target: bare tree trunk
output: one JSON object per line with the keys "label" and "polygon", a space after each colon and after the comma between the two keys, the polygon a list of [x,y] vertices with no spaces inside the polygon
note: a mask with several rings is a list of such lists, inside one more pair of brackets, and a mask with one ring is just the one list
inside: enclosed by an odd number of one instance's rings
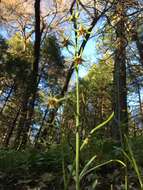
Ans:
{"label": "bare tree trunk", "polygon": [[24,133],[22,139],[21,146],[25,146],[25,145],[27,141],[28,133],[30,129],[30,125],[31,126],[34,113],[34,109],[36,97],[38,84],[38,74],[39,68],[40,50],[41,37],[40,22],[40,0],[35,0],[35,36],[34,53],[34,57],[33,68],[31,78],[31,84],[29,85],[31,90],[31,99],[29,104],[28,113],[26,121],[24,128]]}
{"label": "bare tree trunk", "polygon": [[20,109],[19,108],[18,112],[17,112],[12,124],[7,130],[6,135],[4,139],[4,143],[3,143],[5,147],[8,147],[9,143],[13,133],[16,123],[16,122],[18,119],[20,113]]}
{"label": "bare tree trunk", "polygon": [[40,135],[43,128],[46,117],[48,112],[48,107],[45,111],[41,124],[41,125],[37,134],[35,138],[35,142],[34,143],[36,148]]}
{"label": "bare tree trunk", "polygon": [[0,111],[0,113],[1,115],[4,110],[7,104],[7,102],[8,102],[11,95],[15,86],[15,81],[14,83],[11,87],[9,92],[5,100],[5,102],[3,106]]}
{"label": "bare tree trunk", "polygon": [[125,12],[124,3],[122,0],[117,6],[117,14],[118,18],[120,18],[116,26],[117,42],[117,44],[115,54],[114,76],[114,101],[115,121],[115,125],[113,131],[115,138],[118,139],[120,138],[121,142],[123,142],[123,135],[128,133],[128,121],[127,102],[127,96],[126,77],[126,43],[127,45],[125,30]]}
{"label": "bare tree trunk", "polygon": [[15,148],[17,148],[19,145],[21,137],[25,124],[25,123],[27,116],[28,106],[28,102],[30,95],[29,96],[29,91],[26,91],[27,94],[26,95],[24,91],[24,93],[22,105],[22,108],[21,109],[19,122],[17,128],[16,134],[13,146]]}
{"label": "bare tree trunk", "polygon": [[143,41],[142,43],[137,35],[136,33],[136,43],[139,54],[140,58],[140,62],[142,65],[143,67]]}

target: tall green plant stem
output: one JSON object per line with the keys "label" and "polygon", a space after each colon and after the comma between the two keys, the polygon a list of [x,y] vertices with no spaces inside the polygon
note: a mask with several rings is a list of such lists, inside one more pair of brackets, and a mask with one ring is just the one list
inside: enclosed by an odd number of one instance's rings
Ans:
{"label": "tall green plant stem", "polygon": [[76,190],[80,190],[80,186],[79,173],[79,159],[80,143],[79,128],[79,113],[80,115],[79,109],[80,105],[79,107],[79,72],[78,65],[76,65]]}

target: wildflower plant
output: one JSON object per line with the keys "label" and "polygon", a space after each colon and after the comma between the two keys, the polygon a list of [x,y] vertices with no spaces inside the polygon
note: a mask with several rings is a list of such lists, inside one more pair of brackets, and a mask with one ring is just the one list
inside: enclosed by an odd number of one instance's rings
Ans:
{"label": "wildflower plant", "polygon": [[[111,114],[107,120],[97,126],[93,129],[91,131],[89,134],[81,144],[80,135],[80,111],[79,90],[79,66],[82,65],[83,61],[83,51],[86,44],[90,36],[92,29],[94,25],[88,29],[87,28],[82,25],[84,24],[79,23],[80,16],[79,11],[79,2],[80,1],[76,0],[73,5],[71,9],[71,16],[69,20],[69,21],[73,22],[74,30],[75,41],[74,50],[73,66],[75,70],[76,78],[76,112],[75,116],[76,122],[76,135],[75,133],[76,139],[76,151],[75,160],[73,161],[73,165],[69,167],[70,172],[69,176],[68,176],[65,181],[65,171],[64,173],[63,171],[65,184],[64,187],[65,190],[68,190],[68,185],[72,176],[75,181],[76,186],[75,190],[80,190],[80,182],[83,178],[85,176],[98,168],[111,163],[115,162],[119,163],[122,167],[126,168],[126,164],[123,162],[119,160],[110,160],[91,168],[91,163],[92,165],[98,155],[94,155],[85,165],[81,171],[80,168],[80,153],[83,149],[84,147],[90,143],[90,139],[95,132],[103,127],[113,118],[114,114],[114,113]],[[80,39],[82,36],[83,43],[81,43]],[[81,44],[80,46],[79,48],[79,44]],[[73,9],[74,6],[74,11]]]}

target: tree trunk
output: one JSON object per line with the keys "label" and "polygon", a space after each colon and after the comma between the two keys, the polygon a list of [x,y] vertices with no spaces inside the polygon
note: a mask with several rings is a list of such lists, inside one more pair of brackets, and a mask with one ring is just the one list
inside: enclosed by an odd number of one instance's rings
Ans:
{"label": "tree trunk", "polygon": [[143,42],[141,41],[140,40],[138,36],[137,35],[136,33],[136,43],[139,54],[140,58],[140,62],[142,65],[143,67]]}
{"label": "tree trunk", "polygon": [[12,124],[7,130],[6,135],[4,139],[4,143],[3,143],[5,147],[8,147],[9,145],[10,140],[12,136],[16,123],[16,122],[18,119],[20,113],[20,109],[19,108],[18,112],[17,112]]}
{"label": "tree trunk", "polygon": [[35,138],[35,142],[34,143],[36,148],[40,135],[43,128],[46,117],[48,112],[48,107],[45,111],[41,124],[41,125],[37,134]]}
{"label": "tree trunk", "polygon": [[5,100],[5,102],[3,106],[0,111],[0,113],[1,115],[4,110],[7,104],[7,102],[8,102],[11,95],[15,86],[15,81],[14,83],[11,87],[9,92]]}
{"label": "tree trunk", "polygon": [[41,37],[40,22],[40,0],[35,0],[35,36],[34,53],[34,59],[32,71],[31,80],[31,85],[29,85],[31,90],[31,99],[29,105],[28,113],[24,128],[24,133],[22,139],[21,146],[25,146],[25,145],[27,141],[28,133],[30,129],[30,125],[31,126],[34,113],[35,102],[36,98],[38,83],[38,74],[39,68],[40,50]]}
{"label": "tree trunk", "polygon": [[120,18],[116,25],[117,43],[115,52],[115,56],[114,75],[114,103],[115,121],[115,125],[113,131],[114,134],[113,135],[115,138],[119,140],[119,137],[122,143],[123,139],[123,135],[128,133],[128,121],[127,102],[127,96],[126,77],[126,46],[127,40],[126,42],[125,25],[125,17],[124,2],[119,2],[119,4],[117,4],[117,17]]}
{"label": "tree trunk", "polygon": [[26,95],[24,91],[24,94],[21,109],[19,122],[17,128],[16,134],[13,146],[15,149],[19,146],[20,141],[22,133],[24,129],[25,123],[27,116],[28,106],[28,102],[30,95],[29,96],[29,91],[26,91],[27,94]]}

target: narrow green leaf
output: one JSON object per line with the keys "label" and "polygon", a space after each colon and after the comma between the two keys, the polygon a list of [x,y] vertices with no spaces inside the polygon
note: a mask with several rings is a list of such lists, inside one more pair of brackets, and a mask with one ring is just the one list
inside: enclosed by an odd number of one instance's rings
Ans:
{"label": "narrow green leaf", "polygon": [[112,112],[112,113],[107,120],[106,120],[100,124],[95,127],[95,128],[91,130],[90,135],[94,133],[96,131],[104,126],[113,118],[114,114],[114,112]]}
{"label": "narrow green leaf", "polygon": [[95,154],[88,162],[84,167],[80,174],[80,181],[82,179],[81,176],[84,175],[84,174],[87,170],[91,164],[95,159],[97,156]]}
{"label": "narrow green leaf", "polygon": [[116,162],[120,164],[124,167],[126,167],[126,164],[120,160],[111,160],[107,161],[94,167],[90,169],[85,172],[84,173],[81,177],[82,178],[89,173],[105,165],[109,164],[113,162]]}
{"label": "narrow green leaf", "polygon": [[[135,159],[131,146],[127,137],[126,135],[125,137],[126,141],[130,156],[131,157],[127,156],[126,156],[130,162],[134,169],[138,177],[139,182],[142,190],[143,188],[143,182],[142,177],[140,173],[139,168]],[[125,156],[125,152],[124,150],[124,154]]]}
{"label": "narrow green leaf", "polygon": [[113,111],[112,113],[107,120],[106,120],[100,124],[95,127],[95,128],[91,130],[88,136],[83,142],[80,148],[81,151],[87,143],[91,135],[96,131],[100,129],[104,126],[110,121],[111,121],[112,117],[113,119],[114,113]]}

